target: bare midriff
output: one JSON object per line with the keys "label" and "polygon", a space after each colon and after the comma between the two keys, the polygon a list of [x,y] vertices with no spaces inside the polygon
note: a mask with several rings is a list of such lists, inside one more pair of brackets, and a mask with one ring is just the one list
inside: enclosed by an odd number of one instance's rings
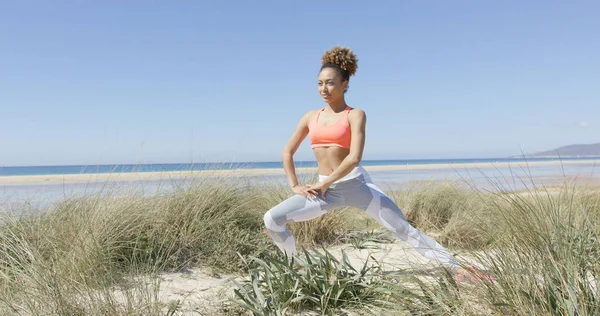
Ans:
{"label": "bare midriff", "polygon": [[318,147],[313,149],[318,165],[318,173],[321,175],[327,176],[331,174],[341,163],[345,158],[349,154],[350,150],[346,148],[331,146],[333,147]]}

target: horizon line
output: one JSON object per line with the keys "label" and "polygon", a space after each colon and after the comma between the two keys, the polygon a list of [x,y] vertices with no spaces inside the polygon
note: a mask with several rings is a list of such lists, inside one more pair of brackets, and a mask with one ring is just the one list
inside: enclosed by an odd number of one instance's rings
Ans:
{"label": "horizon line", "polygon": [[[282,163],[282,161],[279,160],[275,161],[240,161],[218,162],[159,162],[137,163],[109,163],[87,164],[60,164],[38,165],[4,165],[0,164],[0,170],[3,168],[20,168],[43,167],[85,167],[92,166],[96,167],[105,166],[131,166],[154,165],[227,165],[231,165],[263,163]],[[543,156],[521,155],[514,156],[492,157],[444,158],[403,158],[395,159],[364,159],[361,161],[423,161],[434,160],[438,161],[457,160],[493,159],[564,159],[581,159],[600,158],[600,156]],[[316,163],[316,160],[295,160],[294,163]]]}

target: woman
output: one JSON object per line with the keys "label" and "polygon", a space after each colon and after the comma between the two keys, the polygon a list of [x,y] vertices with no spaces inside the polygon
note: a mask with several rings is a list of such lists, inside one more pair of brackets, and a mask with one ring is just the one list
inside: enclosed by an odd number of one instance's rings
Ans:
{"label": "woman", "polygon": [[[463,270],[453,256],[441,245],[409,224],[396,204],[371,182],[369,175],[360,165],[365,141],[366,114],[363,110],[348,106],[344,97],[348,87],[350,77],[357,71],[357,58],[351,50],[345,47],[336,46],[322,55],[322,65],[318,78],[318,91],[327,105],[322,109],[310,111],[303,116],[285,147],[282,154],[283,165],[290,187],[296,194],[269,210],[264,217],[265,224],[269,234],[280,250],[291,256],[297,256],[294,237],[286,226],[286,223],[304,221],[318,217],[334,209],[344,206],[356,207],[364,210],[386,228],[391,230],[399,238],[409,243],[422,255],[438,262],[453,271]],[[305,185],[299,183],[294,168],[293,155],[308,134],[318,164],[319,182],[313,184]]]}

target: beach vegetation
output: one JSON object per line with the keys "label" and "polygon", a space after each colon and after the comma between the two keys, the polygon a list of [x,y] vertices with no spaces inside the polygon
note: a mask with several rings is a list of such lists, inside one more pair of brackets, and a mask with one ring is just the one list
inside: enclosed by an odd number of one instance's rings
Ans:
{"label": "beach vegetation", "polygon": [[[2,213],[0,233],[0,313],[31,315],[63,314],[74,315],[181,315],[186,301],[165,300],[161,293],[163,272],[178,273],[198,267],[209,269],[215,276],[224,273],[237,275],[216,313],[227,315],[255,315],[338,314],[342,313],[418,315],[437,314],[595,315],[600,313],[598,282],[600,274],[600,189],[566,183],[562,186],[548,188],[539,186],[520,191],[506,190],[499,185],[493,190],[484,191],[454,182],[419,183],[409,187],[390,188],[385,191],[404,211],[409,221],[447,246],[466,265],[476,265],[495,277],[494,281],[457,282],[446,269],[430,271],[418,266],[400,269],[395,273],[385,270],[381,262],[371,258],[360,267],[350,265],[346,252],[388,247],[400,241],[360,210],[344,208],[311,221],[289,225],[303,251],[296,265],[277,250],[264,230],[263,213],[292,194],[285,184],[255,183],[247,179],[200,177],[168,192],[149,196],[107,191],[84,197],[66,197],[48,209],[26,214]],[[328,247],[346,245],[343,256],[333,256]]]}

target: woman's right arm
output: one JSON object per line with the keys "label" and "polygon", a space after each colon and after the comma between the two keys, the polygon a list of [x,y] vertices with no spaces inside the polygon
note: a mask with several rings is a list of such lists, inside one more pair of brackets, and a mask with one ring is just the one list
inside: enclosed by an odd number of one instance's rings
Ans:
{"label": "woman's right arm", "polygon": [[284,170],[290,186],[295,193],[303,195],[306,197],[315,196],[317,191],[309,190],[304,186],[299,185],[294,164],[293,156],[309,132],[308,125],[310,118],[314,111],[310,111],[304,115],[298,124],[294,132],[286,144],[282,153],[282,161]]}

